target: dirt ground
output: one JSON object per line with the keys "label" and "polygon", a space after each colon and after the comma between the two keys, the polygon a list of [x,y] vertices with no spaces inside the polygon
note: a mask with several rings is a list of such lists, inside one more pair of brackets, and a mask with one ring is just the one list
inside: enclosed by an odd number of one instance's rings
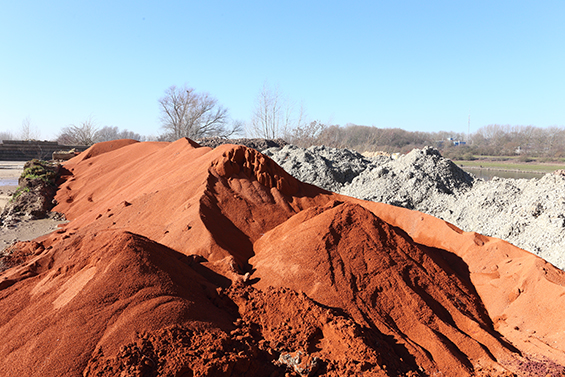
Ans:
{"label": "dirt ground", "polygon": [[0,212],[2,211],[5,206],[9,201],[11,197],[16,190],[17,189],[17,185],[0,185]]}
{"label": "dirt ground", "polygon": [[0,212],[9,200],[11,196],[15,191],[17,187],[17,181],[22,172],[25,162],[0,161]]}
{"label": "dirt ground", "polygon": [[[17,241],[26,241],[31,240],[49,233],[58,228],[56,227],[63,222],[50,219],[42,219],[38,220],[23,221],[14,226],[8,228],[4,227],[0,227],[0,251]],[[0,161],[0,214],[17,188],[17,181],[22,172],[25,162],[13,161]]]}

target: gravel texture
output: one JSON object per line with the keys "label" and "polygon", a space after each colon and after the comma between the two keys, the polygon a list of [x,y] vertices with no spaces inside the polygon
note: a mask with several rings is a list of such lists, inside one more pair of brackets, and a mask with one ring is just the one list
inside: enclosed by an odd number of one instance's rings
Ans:
{"label": "gravel texture", "polygon": [[453,223],[465,230],[472,230],[486,235],[493,236],[506,240],[545,259],[561,269],[565,269],[565,177],[552,174],[546,174],[540,179],[509,179],[495,178],[489,181],[478,180],[470,191],[456,196],[447,200],[446,210],[431,214]]}
{"label": "gravel texture", "polygon": [[269,156],[288,172],[300,180],[334,192],[339,192],[344,186],[348,184],[371,165],[375,164],[377,160],[373,161],[364,157],[357,152],[345,149],[339,149],[322,146],[313,146],[306,149],[291,145],[287,145],[282,148],[270,148],[262,152]]}
{"label": "gravel texture", "polygon": [[303,181],[336,192],[361,199],[381,202],[417,210],[446,220],[466,231],[472,231],[500,238],[538,255],[560,268],[565,270],[565,176],[557,172],[533,179],[509,179],[497,178],[487,181],[480,179],[464,171],[451,161],[441,156],[435,148],[429,147],[418,149],[396,159],[385,156],[371,158],[365,157],[354,151],[323,147],[311,147],[306,149],[288,145],[282,148],[271,148],[262,152],[268,155],[288,172]]}
{"label": "gravel texture", "polygon": [[257,150],[262,151],[268,148],[274,148],[272,147],[280,148],[288,144],[285,140],[281,139],[246,138],[232,139],[217,137],[208,137],[195,140],[202,146],[206,146],[211,148],[215,148],[220,145],[227,144],[234,144],[243,145]]}
{"label": "gravel texture", "polygon": [[444,196],[467,191],[473,184],[475,178],[462,170],[449,160],[442,157],[436,149],[430,147],[426,147],[420,150],[416,149],[397,159],[390,159],[383,163],[372,165],[360,174],[348,185],[344,186],[340,193],[366,200],[383,202],[407,208],[420,210],[437,207],[438,200],[441,200]]}

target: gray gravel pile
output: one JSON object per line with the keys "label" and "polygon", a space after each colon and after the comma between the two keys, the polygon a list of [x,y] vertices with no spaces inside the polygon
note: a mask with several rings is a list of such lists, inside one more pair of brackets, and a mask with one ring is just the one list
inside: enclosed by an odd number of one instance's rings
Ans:
{"label": "gray gravel pile", "polygon": [[268,148],[280,148],[288,144],[285,140],[279,138],[277,139],[251,138],[247,138],[231,139],[219,137],[207,137],[194,140],[202,146],[213,148],[217,147],[224,144],[232,144],[243,145],[257,150],[261,152],[262,151]]}
{"label": "gray gravel pile", "polygon": [[413,151],[395,160],[388,157],[367,158],[353,151],[322,147],[311,147],[307,149],[289,145],[282,148],[272,148],[264,151],[288,172],[303,181],[336,192],[361,199],[382,202],[421,211],[446,220],[466,231],[473,231],[506,240],[545,259],[560,268],[565,270],[565,176],[557,174],[548,174],[538,179],[509,179],[495,178],[489,181],[478,179],[461,169],[451,161],[442,157],[436,149],[429,147]]}
{"label": "gray gravel pile", "polygon": [[448,159],[443,158],[435,148],[426,147],[420,150],[416,149],[398,159],[372,165],[366,169],[341,190],[340,193],[362,199],[387,203],[411,209],[427,209],[436,207],[440,197],[466,191],[471,187],[474,181],[474,177],[465,172]]}
{"label": "gray gravel pile", "polygon": [[[321,187],[334,192],[339,192],[343,189],[344,185],[348,184],[362,172],[366,170],[369,166],[375,164],[377,160],[374,161],[363,156],[357,152],[345,149],[339,149],[322,146],[313,146],[306,149],[291,145],[287,145],[282,148],[271,148],[262,152],[269,156],[288,172],[299,180]],[[381,160],[391,160],[387,157],[382,157]]]}
{"label": "gray gravel pile", "polygon": [[565,177],[552,174],[547,174],[540,179],[511,179],[495,178],[489,181],[478,180],[470,191],[464,194],[460,194],[448,199],[445,204],[446,210],[430,214],[444,219],[467,231],[473,231],[507,240],[513,244],[538,255],[561,269],[565,269]]}

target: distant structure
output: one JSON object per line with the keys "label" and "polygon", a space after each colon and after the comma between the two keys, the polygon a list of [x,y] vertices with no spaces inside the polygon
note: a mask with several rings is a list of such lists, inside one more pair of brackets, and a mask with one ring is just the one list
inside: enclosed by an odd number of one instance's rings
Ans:
{"label": "distant structure", "polygon": [[518,155],[522,154],[522,150],[521,146],[518,146],[515,150],[515,154]]}
{"label": "distant structure", "polygon": [[19,140],[4,140],[0,142],[0,161],[27,161],[33,159],[51,160],[53,152],[63,150],[69,150],[74,149],[78,151],[85,151],[89,146],[71,146],[61,145],[57,142],[47,141],[27,140],[23,141]]}
{"label": "distant structure", "polygon": [[452,137],[450,137],[446,139],[450,142],[455,146],[466,145],[466,142],[464,141],[457,140]]}

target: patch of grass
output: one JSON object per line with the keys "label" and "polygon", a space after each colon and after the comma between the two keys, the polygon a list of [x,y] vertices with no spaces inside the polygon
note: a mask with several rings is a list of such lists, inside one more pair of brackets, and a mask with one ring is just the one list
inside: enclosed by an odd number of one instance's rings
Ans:
{"label": "patch of grass", "polygon": [[531,157],[527,155],[521,155],[518,159],[518,161],[523,163],[534,162],[535,160]]}
{"label": "patch of grass", "polygon": [[477,159],[473,154],[469,152],[470,153],[465,153],[462,158],[464,160],[469,161],[473,161]]}
{"label": "patch of grass", "polygon": [[27,166],[23,171],[21,177],[23,180],[24,178],[31,179],[40,179],[47,183],[53,184],[56,178],[56,174],[53,170],[53,166],[49,162],[35,159],[30,161],[30,163],[26,164]]}
{"label": "patch of grass", "polygon": [[47,183],[49,183],[50,180],[48,176],[46,175],[28,174],[23,177],[23,178],[34,179],[40,179],[46,182]]}
{"label": "patch of grass", "polygon": [[14,201],[25,192],[30,192],[30,189],[27,187],[18,187],[15,193],[13,194],[11,200],[10,198],[10,202],[12,202]]}
{"label": "patch of grass", "polygon": [[565,169],[565,164],[550,164],[533,161],[528,163],[515,161],[517,160],[504,161],[500,161],[477,160],[473,161],[463,160],[454,160],[453,162],[460,166],[466,167],[485,168],[505,170],[514,170],[538,172],[550,172],[561,169]]}

